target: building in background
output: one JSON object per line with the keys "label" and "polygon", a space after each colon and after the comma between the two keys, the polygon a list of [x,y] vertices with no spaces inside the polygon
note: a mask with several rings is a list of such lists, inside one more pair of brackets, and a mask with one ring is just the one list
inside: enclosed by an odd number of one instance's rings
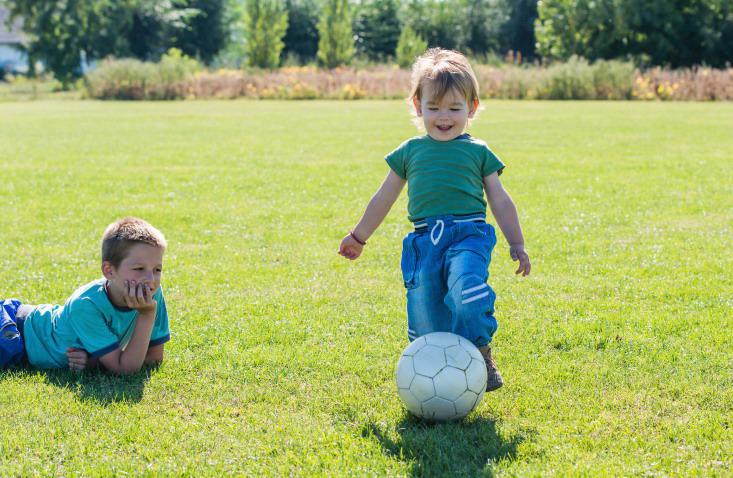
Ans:
{"label": "building in background", "polygon": [[6,8],[0,7],[0,79],[4,73],[23,73],[28,71],[27,56],[24,52],[24,47],[26,44],[26,37],[21,30],[21,22],[18,18],[9,28],[7,24],[9,13]]}

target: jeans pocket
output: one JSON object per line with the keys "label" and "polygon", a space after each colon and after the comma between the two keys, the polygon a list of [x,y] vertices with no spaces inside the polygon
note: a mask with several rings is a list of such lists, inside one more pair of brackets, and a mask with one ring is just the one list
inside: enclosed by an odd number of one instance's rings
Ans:
{"label": "jeans pocket", "polygon": [[416,236],[413,232],[404,237],[401,261],[401,268],[403,276],[404,285],[406,289],[415,289],[418,285],[418,268],[420,257],[419,249],[416,243]]}
{"label": "jeans pocket", "polygon": [[450,249],[454,251],[470,251],[478,254],[488,261],[490,261],[491,255],[496,243],[496,236],[494,227],[486,223],[478,223],[473,222],[461,224],[459,234],[454,246]]}

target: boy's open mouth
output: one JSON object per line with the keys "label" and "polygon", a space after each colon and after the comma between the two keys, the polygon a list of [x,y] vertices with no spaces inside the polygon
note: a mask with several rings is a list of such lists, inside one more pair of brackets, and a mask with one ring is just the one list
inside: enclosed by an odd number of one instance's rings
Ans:
{"label": "boy's open mouth", "polygon": [[452,125],[437,125],[437,128],[441,131],[447,131],[451,129],[452,127]]}

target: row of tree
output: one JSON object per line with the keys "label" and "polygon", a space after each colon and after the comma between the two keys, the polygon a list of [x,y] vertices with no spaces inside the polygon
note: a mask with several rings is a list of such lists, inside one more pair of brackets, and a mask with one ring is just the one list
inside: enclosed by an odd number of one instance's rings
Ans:
{"label": "row of tree", "polygon": [[576,55],[592,59],[628,58],[642,64],[685,66],[703,63],[721,67],[733,61],[733,0],[535,0],[43,0],[0,0],[14,18],[20,18],[30,40],[28,50],[31,66],[39,59],[60,79],[68,82],[81,74],[85,63],[111,55],[153,60],[172,47],[205,63],[242,63],[271,69],[289,58],[302,63],[316,61],[327,68],[349,63],[355,55],[373,61],[407,63],[429,45],[456,49],[478,56],[493,54],[501,56],[510,51],[530,60],[540,57],[560,60]]}

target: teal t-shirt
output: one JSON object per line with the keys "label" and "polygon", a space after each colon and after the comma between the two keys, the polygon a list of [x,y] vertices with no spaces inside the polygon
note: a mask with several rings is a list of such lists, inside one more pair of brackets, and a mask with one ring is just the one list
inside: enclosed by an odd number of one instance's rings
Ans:
{"label": "teal t-shirt", "polygon": [[500,160],[489,148],[486,143],[467,134],[464,134],[453,140],[443,142],[434,140],[428,135],[410,138],[385,157],[386,162],[397,175],[408,181],[408,214],[411,221],[434,216],[485,213],[487,204],[485,200],[483,178],[495,172],[501,173],[505,165]]}
{"label": "teal t-shirt", "polygon": [[[24,326],[24,338],[29,364],[41,368],[64,368],[69,365],[65,354],[67,347],[84,348],[92,357],[100,357],[119,348],[124,349],[130,341],[139,312],[133,309],[121,309],[112,304],[105,289],[106,279],[99,279],[77,289],[64,305],[40,305],[27,316]],[[170,338],[167,311],[161,287],[152,295],[157,302],[155,322],[151,333],[150,347],[167,342]]]}

